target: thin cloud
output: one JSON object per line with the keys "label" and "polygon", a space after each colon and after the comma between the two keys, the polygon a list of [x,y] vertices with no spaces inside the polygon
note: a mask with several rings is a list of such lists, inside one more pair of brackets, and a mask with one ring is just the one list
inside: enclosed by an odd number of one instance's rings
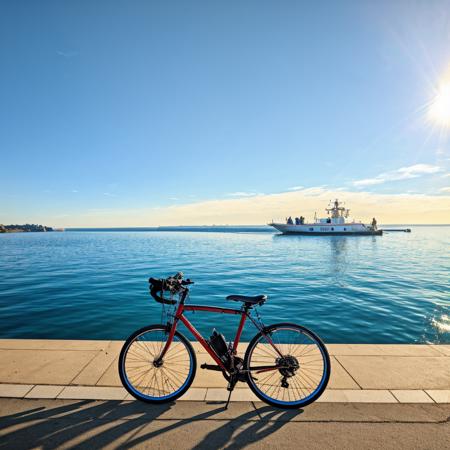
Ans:
{"label": "thin cloud", "polygon": [[351,215],[357,220],[368,222],[375,216],[380,223],[448,223],[450,215],[450,192],[443,191],[436,195],[416,194],[378,194],[365,191],[339,191],[317,187],[313,187],[306,190],[249,197],[218,199],[171,206],[119,210],[111,208],[107,209],[86,211],[86,213],[71,217],[70,223],[62,220],[54,226],[151,226],[181,224],[185,225],[238,224],[266,224],[272,220],[284,220],[287,216],[301,214],[309,220],[313,219],[315,211],[320,218],[325,215],[325,209],[331,199],[338,198],[346,203],[351,210]]}
{"label": "thin cloud", "polygon": [[264,195],[264,194],[252,192],[235,192],[233,193],[228,193],[227,196],[234,197],[250,197],[258,195]]}
{"label": "thin cloud", "polygon": [[303,186],[294,186],[289,188],[288,187],[288,191],[296,191],[300,190],[304,188]]}
{"label": "thin cloud", "polygon": [[440,189],[440,192],[449,193],[450,193],[450,187],[444,187]]}
{"label": "thin cloud", "polygon": [[353,182],[353,185],[357,187],[364,187],[368,186],[381,184],[385,182],[386,180],[380,176],[377,177],[358,180]]}
{"label": "thin cloud", "polygon": [[443,169],[438,166],[427,164],[417,164],[411,166],[403,167],[393,171],[387,172],[380,174],[373,178],[368,178],[354,181],[353,184],[356,187],[362,187],[382,184],[387,182],[405,180],[415,178],[422,176],[436,173],[441,171]]}

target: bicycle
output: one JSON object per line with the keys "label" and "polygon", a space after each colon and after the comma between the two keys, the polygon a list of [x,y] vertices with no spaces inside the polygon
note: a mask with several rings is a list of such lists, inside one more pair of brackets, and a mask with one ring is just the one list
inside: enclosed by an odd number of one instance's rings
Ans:
{"label": "bicycle", "polygon": [[[189,294],[189,285],[194,284],[190,279],[184,280],[182,272],[166,279],[149,279],[151,296],[158,302],[173,308],[167,315],[167,323],[147,326],[136,331],[125,341],[119,357],[119,372],[122,383],[126,390],[138,400],[156,404],[172,401],[183,395],[190,387],[196,374],[197,364],[195,352],[189,340],[177,330],[178,322],[182,322],[217,364],[202,364],[201,369],[221,371],[228,384],[228,394],[227,408],[233,390],[238,382],[245,382],[259,399],[273,406],[281,408],[300,408],[317,400],[326,388],[330,375],[330,358],[325,345],[317,335],[303,326],[291,323],[278,323],[265,327],[257,310],[268,300],[266,295],[251,296],[231,295],[226,299],[243,303],[239,309],[191,304],[185,304]],[[183,313],[190,311],[241,315],[234,341],[227,344],[223,335],[214,330],[209,340],[204,339]],[[258,331],[248,345],[244,358],[237,356],[237,349],[247,318],[251,321]]]}

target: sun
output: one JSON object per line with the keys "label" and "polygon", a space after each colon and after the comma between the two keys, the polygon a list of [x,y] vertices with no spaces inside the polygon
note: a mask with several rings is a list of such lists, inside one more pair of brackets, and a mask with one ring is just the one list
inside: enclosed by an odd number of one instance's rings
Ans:
{"label": "sun", "polygon": [[429,112],[429,116],[432,121],[441,126],[450,128],[450,80],[446,80],[441,84],[437,90],[436,94],[430,105]]}

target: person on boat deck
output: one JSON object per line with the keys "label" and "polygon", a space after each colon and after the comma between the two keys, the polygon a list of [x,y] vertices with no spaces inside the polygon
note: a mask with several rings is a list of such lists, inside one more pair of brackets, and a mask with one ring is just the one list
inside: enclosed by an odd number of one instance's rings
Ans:
{"label": "person on boat deck", "polygon": [[295,219],[295,224],[298,225],[300,224],[300,220],[297,216]]}
{"label": "person on boat deck", "polygon": [[304,223],[305,218],[302,216],[300,216],[299,220],[299,224],[301,225],[305,224]]}
{"label": "person on boat deck", "polygon": [[290,215],[287,221],[287,224],[292,225],[293,223],[292,217]]}
{"label": "person on boat deck", "polygon": [[372,219],[372,227],[375,231],[377,228],[377,221],[375,217]]}
{"label": "person on boat deck", "polygon": [[327,218],[327,223],[331,223],[331,218]]}

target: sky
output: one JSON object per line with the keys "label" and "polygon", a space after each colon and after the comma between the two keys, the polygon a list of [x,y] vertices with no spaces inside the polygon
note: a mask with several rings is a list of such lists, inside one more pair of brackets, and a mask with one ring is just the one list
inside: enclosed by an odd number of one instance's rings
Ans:
{"label": "sky", "polygon": [[302,214],[310,220],[316,210],[320,216],[330,199],[337,197],[345,202],[356,219],[369,220],[375,214],[380,223],[450,223],[450,1],[252,1],[44,1],[0,1],[0,223],[35,223],[63,227],[92,227],[223,224],[263,224],[273,219]]}

